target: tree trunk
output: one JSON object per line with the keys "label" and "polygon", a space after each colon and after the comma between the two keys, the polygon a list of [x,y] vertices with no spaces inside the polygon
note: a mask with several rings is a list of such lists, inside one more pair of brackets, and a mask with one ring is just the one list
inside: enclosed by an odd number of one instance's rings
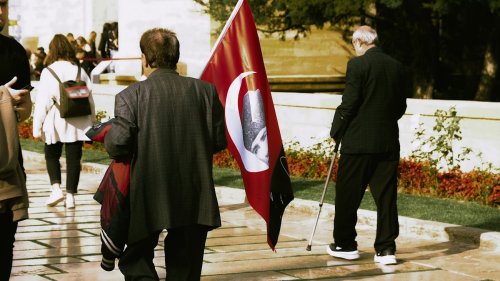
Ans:
{"label": "tree trunk", "polygon": [[433,95],[433,85],[431,84],[419,84],[421,85],[416,85],[415,90],[415,94],[414,98],[421,99],[432,99]]}
{"label": "tree trunk", "polygon": [[434,81],[432,78],[427,77],[423,77],[420,75],[421,77],[414,77],[414,98],[421,99],[433,99]]}
{"label": "tree trunk", "polygon": [[376,1],[377,20],[375,25],[379,34],[381,48],[400,61],[411,71],[413,81],[413,98],[424,99],[432,99],[433,95],[436,72],[438,68],[439,48],[438,44],[439,40],[439,29],[431,11],[419,0],[407,0],[402,2],[401,6],[396,9],[377,2],[385,2],[383,1]]}
{"label": "tree trunk", "polygon": [[479,101],[491,101],[491,94],[494,83],[495,78],[497,74],[498,69],[498,65],[493,56],[491,42],[490,42],[487,47],[485,51],[483,67],[477,91],[475,95],[474,100]]}

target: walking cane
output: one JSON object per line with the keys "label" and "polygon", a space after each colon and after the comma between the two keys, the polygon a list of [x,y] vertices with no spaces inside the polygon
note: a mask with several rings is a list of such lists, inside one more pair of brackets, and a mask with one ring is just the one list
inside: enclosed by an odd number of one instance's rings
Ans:
{"label": "walking cane", "polygon": [[309,244],[308,244],[306,249],[307,251],[311,251],[312,242],[313,238],[318,222],[323,204],[327,188],[333,169],[336,158],[340,143],[340,141],[335,144],[335,145],[329,169],[325,183],[323,192],[320,201],[318,214],[309,240]]}

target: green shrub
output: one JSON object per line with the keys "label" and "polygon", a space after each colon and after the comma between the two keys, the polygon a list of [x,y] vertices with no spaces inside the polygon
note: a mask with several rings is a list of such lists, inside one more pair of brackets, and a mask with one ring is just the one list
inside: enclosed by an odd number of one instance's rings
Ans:
{"label": "green shrub", "polygon": [[435,119],[435,124],[433,128],[434,134],[429,136],[423,127],[423,123],[418,124],[412,144],[417,144],[417,148],[413,150],[410,157],[429,164],[433,167],[442,170],[446,170],[450,171],[460,169],[460,163],[467,159],[472,152],[471,148],[462,148],[462,151],[457,151],[454,146],[458,141],[462,140],[462,135],[460,125],[461,117],[457,116],[457,112],[455,107],[451,107],[448,111],[438,110],[434,113]]}
{"label": "green shrub", "polygon": [[435,123],[433,127],[434,135],[428,135],[420,122],[417,128],[413,143],[418,144],[410,156],[400,168],[400,187],[404,192],[429,194],[435,196],[480,202],[490,205],[500,204],[500,175],[491,163],[483,163],[481,154],[476,154],[482,163],[481,167],[476,167],[473,171],[464,173],[460,169],[460,165],[463,161],[468,160],[470,155],[474,153],[472,149],[464,147],[459,152],[454,147],[458,141],[462,140],[460,122],[462,118],[458,116],[455,107],[451,107],[448,111],[440,110],[435,111]]}

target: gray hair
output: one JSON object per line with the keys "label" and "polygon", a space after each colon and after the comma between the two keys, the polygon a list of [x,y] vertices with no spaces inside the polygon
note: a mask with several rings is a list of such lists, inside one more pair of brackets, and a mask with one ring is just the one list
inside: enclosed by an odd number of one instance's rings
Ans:
{"label": "gray hair", "polygon": [[369,45],[374,44],[375,44],[378,38],[378,36],[376,30],[370,27],[365,25],[358,28],[353,34],[352,40],[353,42],[357,40],[361,41],[361,42]]}

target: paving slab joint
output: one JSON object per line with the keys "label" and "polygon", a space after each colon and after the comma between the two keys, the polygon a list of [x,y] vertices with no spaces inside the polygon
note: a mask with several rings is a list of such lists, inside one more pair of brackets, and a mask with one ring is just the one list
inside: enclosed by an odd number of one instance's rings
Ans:
{"label": "paving slab joint", "polygon": [[[399,216],[400,230],[400,235],[411,236],[445,242],[448,241],[473,245],[485,250],[500,251],[500,232],[496,232],[477,228],[438,222],[417,219],[403,216]],[[289,204],[288,209],[300,212],[311,216],[317,216],[319,209],[319,202],[315,201],[299,199],[296,198]],[[377,215],[375,211],[364,210],[360,209],[358,212],[358,224],[367,225],[376,229]],[[335,205],[324,203],[321,209],[321,213],[320,218],[333,220],[335,212]],[[245,193],[241,189],[240,192]],[[222,190],[221,194],[225,193]]]}
{"label": "paving slab joint", "polygon": [[477,246],[482,249],[489,250],[500,251],[500,232],[496,232],[478,228],[461,226],[457,225],[452,227],[445,227],[444,229],[448,234],[450,238],[450,241],[460,242]]}

